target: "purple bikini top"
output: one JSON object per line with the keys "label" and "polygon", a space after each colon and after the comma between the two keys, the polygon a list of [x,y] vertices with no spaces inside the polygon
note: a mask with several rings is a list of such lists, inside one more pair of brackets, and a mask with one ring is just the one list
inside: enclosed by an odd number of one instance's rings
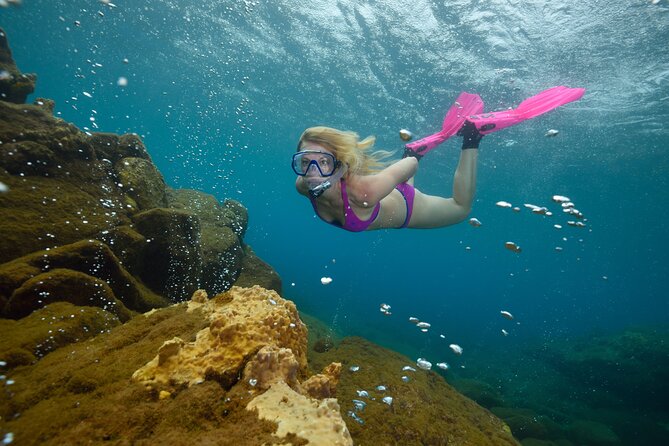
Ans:
{"label": "purple bikini top", "polygon": [[368,220],[362,220],[356,216],[350,205],[346,189],[346,184],[344,178],[341,178],[340,183],[341,187],[342,199],[344,206],[344,211],[345,221],[343,226],[336,221],[326,221],[319,213],[316,204],[315,199],[309,197],[312,205],[317,216],[325,222],[352,232],[361,232],[366,230],[374,221],[378,215],[380,208],[380,202],[376,204],[371,216]]}

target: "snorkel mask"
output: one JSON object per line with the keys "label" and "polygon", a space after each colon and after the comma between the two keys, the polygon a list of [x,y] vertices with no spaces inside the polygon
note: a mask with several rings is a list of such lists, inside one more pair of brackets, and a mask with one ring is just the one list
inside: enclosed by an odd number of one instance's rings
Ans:
{"label": "snorkel mask", "polygon": [[312,166],[315,166],[321,177],[326,178],[322,183],[313,187],[309,188],[309,193],[312,198],[317,198],[321,195],[345,174],[346,170],[346,166],[335,158],[332,154],[325,152],[309,150],[304,150],[294,154],[292,158],[292,170],[299,176],[306,176]]}

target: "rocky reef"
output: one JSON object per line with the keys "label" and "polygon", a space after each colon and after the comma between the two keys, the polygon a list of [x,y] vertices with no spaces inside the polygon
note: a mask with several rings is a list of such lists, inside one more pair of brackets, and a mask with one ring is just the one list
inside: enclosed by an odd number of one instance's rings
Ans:
{"label": "rocky reef", "polygon": [[[0,358],[9,358],[17,352],[35,346],[37,321],[49,320],[50,332],[66,332],[70,337],[54,340],[49,354],[27,366],[5,363],[5,372],[12,381],[0,395],[0,413],[4,426],[20,444],[76,444],[106,442],[157,444],[316,444],[351,445],[352,441],[334,395],[341,365],[332,363],[320,374],[309,377],[307,365],[307,331],[292,302],[284,300],[275,292],[256,286],[252,288],[234,288],[209,300],[204,291],[195,292],[193,300],[139,315],[121,326],[115,316],[104,310],[59,302],[49,305],[25,318],[0,325]],[[11,335],[31,333],[32,341]]]}
{"label": "rocky reef", "polygon": [[[280,297],[276,292],[256,286],[249,288],[235,287],[208,300],[205,291],[197,291],[190,301],[147,312],[121,324],[114,314],[96,307],[80,307],[67,302],[55,302],[17,321],[5,320],[0,323],[0,350],[6,390],[0,394],[0,415],[2,429],[22,444],[96,444],[105,442],[141,444],[307,444],[350,445],[354,444],[517,445],[506,425],[489,412],[455,391],[436,372],[402,370],[411,360],[360,338],[343,338],[322,354],[313,350],[313,339],[308,343],[307,330],[293,303]],[[39,361],[28,353],[42,348]],[[359,410],[354,400],[363,400],[366,406]],[[381,399],[392,395],[392,402]]]}
{"label": "rocky reef", "polygon": [[601,333],[565,338],[560,342],[520,343],[514,347],[522,350],[522,355],[501,354],[493,349],[485,351],[477,358],[469,360],[468,368],[449,381],[457,390],[489,410],[509,425],[514,436],[524,445],[572,445],[615,446],[631,444],[648,445],[665,444],[669,438],[669,427],[666,422],[669,397],[669,333],[665,327],[647,327],[629,327],[619,332]]}
{"label": "rocky reef", "polygon": [[[0,388],[0,436],[4,444],[227,444],[234,445],[285,444],[301,445],[412,444],[517,445],[507,426],[489,412],[456,392],[437,373],[418,371],[405,381],[399,375],[409,359],[358,338],[326,341],[319,336],[323,329],[315,322],[311,338],[293,302],[281,298],[281,281],[275,271],[258,257],[244,241],[249,216],[243,204],[195,191],[169,188],[138,135],[84,132],[53,115],[54,101],[38,97],[32,105],[23,103],[34,90],[35,76],[21,74],[12,58],[4,32],[0,29]],[[367,407],[363,412],[353,398],[363,398]],[[381,381],[386,386],[383,394],[373,393]],[[359,372],[351,372],[352,363],[360,364]]]}
{"label": "rocky reef", "polygon": [[[140,138],[134,134],[121,135],[83,132],[71,124],[53,116],[54,101],[39,98],[31,105],[21,103],[34,88],[34,77],[21,74],[12,60],[4,32],[0,29],[0,68],[7,79],[0,79],[0,92],[5,100],[0,101],[0,281],[0,317],[20,318],[52,301],[67,300],[79,305],[111,306],[120,320],[127,320],[132,313],[186,299],[198,288],[214,294],[227,290],[239,279],[245,287],[257,284],[281,292],[281,281],[272,268],[257,257],[243,239],[248,223],[248,213],[241,203],[229,199],[220,204],[213,196],[198,191],[169,188],[154,164]],[[30,89],[23,84],[32,80]]]}
{"label": "rocky reef", "polygon": [[[342,371],[337,389],[337,397],[343,413],[347,415],[347,425],[356,444],[403,445],[517,445],[508,425],[489,412],[455,390],[437,372],[418,369],[414,361],[400,354],[379,346],[360,337],[347,337],[339,340],[331,338],[325,342],[332,346],[324,351],[318,351],[321,337],[311,337],[309,358],[311,369],[320,370],[333,360],[342,364]],[[314,323],[310,320],[310,331]]]}

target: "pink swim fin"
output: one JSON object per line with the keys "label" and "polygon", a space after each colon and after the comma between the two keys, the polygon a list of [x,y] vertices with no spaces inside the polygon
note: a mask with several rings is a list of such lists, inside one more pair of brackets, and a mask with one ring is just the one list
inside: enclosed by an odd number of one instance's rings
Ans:
{"label": "pink swim fin", "polygon": [[467,118],[472,115],[477,115],[483,111],[484,104],[481,98],[476,94],[470,94],[465,92],[461,92],[454,104],[450,107],[445,116],[441,131],[411,143],[405,145],[405,156],[407,151],[413,152],[412,156],[421,157],[457,133],[461,128]]}
{"label": "pink swim fin", "polygon": [[558,86],[545,90],[521,102],[516,109],[505,110],[480,114],[473,114],[466,119],[473,123],[481,134],[486,135],[520,123],[526,120],[531,119],[568,103],[580,99],[584,94],[585,88],[570,88],[562,86]]}

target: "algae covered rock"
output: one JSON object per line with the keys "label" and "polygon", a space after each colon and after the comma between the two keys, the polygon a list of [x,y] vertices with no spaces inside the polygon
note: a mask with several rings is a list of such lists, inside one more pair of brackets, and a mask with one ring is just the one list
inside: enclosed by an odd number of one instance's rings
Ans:
{"label": "algae covered rock", "polygon": [[[339,362],[343,365],[337,389],[337,399],[346,418],[350,433],[356,444],[449,445],[454,444],[478,446],[518,445],[506,424],[489,412],[450,387],[438,373],[417,369],[417,371],[403,370],[404,366],[415,366],[415,361],[358,337],[346,337],[324,353],[310,354],[309,359],[311,369],[321,369],[326,363]],[[407,376],[408,380],[403,380],[401,376]]]}
{"label": "algae covered rock", "polygon": [[22,74],[18,69],[12,57],[5,32],[1,27],[0,30],[0,100],[17,103],[24,103],[28,95],[34,91],[36,76],[35,74]]}
{"label": "algae covered rock", "polygon": [[138,135],[133,133],[121,135],[99,132],[101,133],[93,133],[88,140],[92,146],[94,146],[100,158],[107,159],[113,164],[124,158],[138,158],[150,161],[150,157],[143,142]]}
{"label": "algae covered rock", "polygon": [[[4,299],[6,305],[2,312],[2,316],[15,318],[25,316],[27,305],[35,309],[53,300],[69,300],[84,305],[99,304],[104,307],[106,301],[113,297],[122,303],[115,306],[124,314],[118,314],[125,320],[128,315],[121,307],[136,311],[147,311],[153,308],[168,305],[167,301],[149,290],[125,270],[108,246],[98,241],[88,240],[60,247],[52,250],[33,253],[10,262],[0,265],[0,297]],[[76,289],[82,284],[89,283],[91,287],[87,292]],[[108,299],[97,299],[103,293]],[[51,274],[54,270],[60,270],[57,274]],[[54,284],[62,284],[62,289]],[[30,304],[23,302],[24,297]],[[32,290],[39,290],[36,295]]]}
{"label": "algae covered rock", "polygon": [[[53,116],[54,100],[39,98],[32,104],[25,104],[24,83],[35,78],[21,75],[14,64],[4,33],[0,29],[0,95],[0,194],[0,316],[21,317],[50,301],[64,299],[74,302],[112,302],[120,319],[127,320],[131,311],[144,311],[165,304],[165,298],[175,301],[183,300],[201,286],[213,293],[228,290],[241,274],[246,254],[242,239],[248,226],[248,213],[241,203],[225,199],[222,204],[213,196],[195,191],[169,189],[138,135],[83,132],[73,125]],[[87,261],[77,262],[73,256],[61,255],[64,248],[94,240],[102,246],[102,267],[93,268],[89,253],[80,252]],[[265,274],[272,270],[251,254],[247,262],[247,282],[263,284],[280,291],[280,280],[263,278],[254,281],[248,274]],[[78,281],[83,284],[78,291],[73,284]],[[29,280],[46,273],[34,283]]]}
{"label": "algae covered rock", "polygon": [[0,157],[3,166],[9,174],[14,175],[30,176],[33,175],[48,176],[55,173],[56,169],[56,155],[49,147],[34,141],[21,141],[14,143],[6,143],[0,146]]}
{"label": "algae covered rock", "polygon": [[202,257],[199,245],[200,233],[200,227],[198,217],[187,212],[174,209],[162,208],[156,208],[134,215],[133,219],[136,228],[146,239],[146,244],[143,250],[140,266],[140,277],[150,288],[174,301],[180,301],[186,299],[198,288],[202,269]]}
{"label": "algae covered rock", "polygon": [[131,312],[116,297],[107,283],[89,275],[69,269],[56,268],[27,280],[17,289],[13,292],[6,305],[5,312],[12,317],[21,318],[50,303],[60,301],[66,301],[79,306],[96,306],[104,309],[114,314],[122,321],[127,321],[131,316]]}
{"label": "algae covered rock", "polygon": [[[630,405],[635,407],[666,410],[669,393],[669,331],[661,328],[635,329],[631,328],[618,333],[584,338],[568,343],[553,344],[534,353],[576,384],[575,392],[581,390],[581,397],[597,406],[604,395],[608,397],[607,404]],[[592,388],[600,390],[593,392]]]}
{"label": "algae covered rock", "polygon": [[[242,247],[241,237],[245,231],[248,218],[246,209],[235,201],[227,200],[222,206],[214,196],[199,191],[184,189],[168,191],[168,201],[171,208],[184,210],[197,216],[200,223],[201,232],[200,243],[202,255],[202,287],[213,293],[221,292],[229,289],[239,276],[242,269],[244,259],[246,254]],[[250,283],[240,283],[239,286],[250,286]],[[262,286],[265,283],[256,283]]]}
{"label": "algae covered rock", "polygon": [[166,186],[162,176],[153,163],[146,159],[133,157],[128,157],[120,159],[116,164],[115,168],[122,188],[134,201],[141,210],[166,207],[167,202],[165,190]]}
{"label": "algae covered rock", "polygon": [[244,254],[241,265],[241,271],[239,276],[235,282],[235,285],[243,287],[250,287],[254,285],[258,285],[264,288],[273,290],[280,294],[282,293],[282,282],[280,277],[276,271],[268,264],[258,257],[249,245],[243,246]]}
{"label": "algae covered rock", "polygon": [[620,444],[620,439],[612,429],[602,423],[586,420],[577,420],[570,424],[568,429],[571,435],[578,444],[585,444],[595,446],[614,446]]}
{"label": "algae covered rock", "polygon": [[18,321],[7,319],[0,319],[0,358],[7,363],[7,368],[12,369],[18,366],[29,365],[50,352],[71,344],[84,341],[120,325],[118,318],[111,313],[100,308],[87,306],[80,306],[65,302],[54,302]]}
{"label": "algae covered rock", "polygon": [[527,438],[544,439],[550,439],[559,438],[563,436],[562,430],[558,424],[544,416],[541,416],[532,410],[524,408],[502,407],[493,407],[490,411],[506,422],[510,427],[515,437],[521,439]]}
{"label": "algae covered rock", "polygon": [[[266,444],[352,444],[335,399],[318,400],[302,393],[299,381],[293,381],[294,389],[282,380],[283,370],[306,379],[306,332],[292,303],[281,299],[276,293],[258,288],[248,289],[234,288],[208,301],[204,292],[198,292],[189,304],[177,304],[136,317],[121,326],[113,315],[97,308],[77,307],[67,303],[54,303],[19,321],[0,322],[0,360],[24,357],[22,362],[13,362],[8,373],[13,381],[12,392],[0,392],[0,416],[6,429],[26,444],[74,444],[112,442],[128,444],[233,444],[243,446]],[[163,358],[160,368],[170,371],[169,378],[161,385],[152,379],[148,392],[145,381],[132,379],[135,370],[142,370],[156,353]],[[222,368],[230,365],[239,372],[256,358],[266,356],[247,368],[259,381],[268,377],[269,388],[262,390],[247,380],[240,380],[241,374],[230,374],[229,380],[221,380]],[[201,344],[206,332],[217,332],[216,341],[203,354],[184,361],[173,361],[187,350]],[[52,347],[41,351],[42,339],[53,336]],[[4,329],[23,334],[21,339],[6,337]],[[87,327],[96,335],[84,342]],[[286,360],[289,368],[273,367]],[[55,337],[49,331],[56,329]]]}
{"label": "algae covered rock", "polygon": [[503,398],[499,391],[492,386],[484,382],[472,379],[459,379],[454,384],[457,390],[486,408],[497,407],[503,406]]}

